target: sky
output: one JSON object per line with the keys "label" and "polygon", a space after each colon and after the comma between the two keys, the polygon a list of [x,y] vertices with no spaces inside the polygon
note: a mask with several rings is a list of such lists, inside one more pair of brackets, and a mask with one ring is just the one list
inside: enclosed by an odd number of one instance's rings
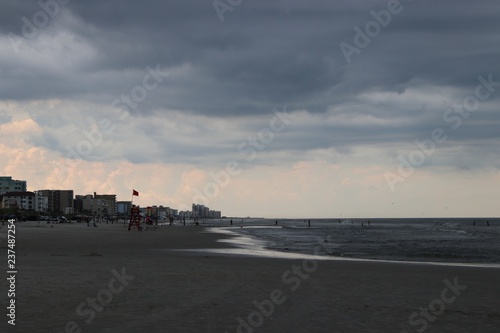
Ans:
{"label": "sky", "polygon": [[133,200],[140,205],[163,205],[182,210],[190,209],[193,202],[203,204],[228,216],[337,218],[362,217],[494,217],[499,215],[500,179],[500,19],[500,2],[492,0],[393,1],[201,0],[138,1],[124,0],[52,0],[32,1],[3,0],[0,9],[0,174],[27,180],[28,190],[51,189],[73,189],[75,194],[114,193],[119,200],[130,200],[133,188],[141,194]]}

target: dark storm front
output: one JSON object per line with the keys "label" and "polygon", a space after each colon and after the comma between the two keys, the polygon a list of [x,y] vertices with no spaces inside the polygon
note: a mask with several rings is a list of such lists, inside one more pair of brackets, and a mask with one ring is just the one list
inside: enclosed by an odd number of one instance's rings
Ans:
{"label": "dark storm front", "polygon": [[500,263],[500,245],[498,241],[500,234],[500,219],[470,219],[327,219],[311,220],[311,227],[308,226],[308,220],[291,219],[278,221],[280,228],[271,228],[266,225],[276,224],[274,220],[258,220],[246,221],[243,228],[235,228],[234,231],[266,241],[268,249],[289,252],[313,254],[320,238],[323,242],[321,251],[317,254],[321,255],[354,258],[406,261],[433,262],[480,263]]}

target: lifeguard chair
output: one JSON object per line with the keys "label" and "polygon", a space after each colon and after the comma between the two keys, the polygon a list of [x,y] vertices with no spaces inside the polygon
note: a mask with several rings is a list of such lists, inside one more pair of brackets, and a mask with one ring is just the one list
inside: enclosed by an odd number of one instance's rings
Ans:
{"label": "lifeguard chair", "polygon": [[130,213],[130,217],[128,229],[130,232],[131,228],[137,228],[138,231],[141,231],[142,229],[140,222],[141,224],[141,218],[139,210],[139,207],[135,205],[132,205]]}

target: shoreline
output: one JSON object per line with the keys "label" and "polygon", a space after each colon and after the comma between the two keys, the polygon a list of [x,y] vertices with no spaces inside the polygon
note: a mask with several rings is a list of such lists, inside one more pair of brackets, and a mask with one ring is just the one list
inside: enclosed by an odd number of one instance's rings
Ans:
{"label": "shoreline", "polygon": [[216,234],[225,235],[230,235],[232,238],[216,240],[217,242],[227,244],[234,245],[234,248],[223,248],[219,249],[215,248],[178,250],[181,251],[206,252],[215,254],[226,255],[245,256],[280,259],[297,260],[313,260],[336,261],[371,262],[380,263],[392,263],[405,264],[428,265],[467,267],[476,267],[500,269],[500,263],[477,263],[455,262],[414,261],[408,260],[393,260],[377,259],[349,257],[321,254],[308,254],[297,252],[288,252],[270,249],[266,246],[267,242],[261,240],[249,235],[243,235],[230,229],[238,230],[238,227],[207,227],[208,231]]}

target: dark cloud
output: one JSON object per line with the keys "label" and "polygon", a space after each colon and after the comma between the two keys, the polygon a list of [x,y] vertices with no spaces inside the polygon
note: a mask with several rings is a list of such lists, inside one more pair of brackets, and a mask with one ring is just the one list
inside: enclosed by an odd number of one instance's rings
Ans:
{"label": "dark cloud", "polygon": [[[500,29],[500,4],[496,1],[401,1],[403,12],[392,16],[391,22],[347,63],[339,46],[342,41],[354,45],[355,26],[362,28],[373,18],[369,11],[387,8],[388,1],[244,1],[220,21],[211,1],[122,1],[69,1],[34,38],[22,40],[25,46],[17,53],[9,48],[9,32],[22,36],[23,17],[30,19],[42,8],[35,2],[8,0],[0,5],[0,32],[5,39],[0,56],[0,98],[6,100],[46,100],[55,98],[90,102],[109,106],[112,101],[141,84],[148,66],[160,66],[171,75],[136,108],[129,110],[134,116],[167,117],[169,110],[229,119],[252,115],[269,116],[275,107],[286,105],[289,110],[306,110],[309,115],[344,115],[345,122],[298,125],[274,143],[270,150],[306,151],[311,149],[334,147],[341,150],[351,146],[399,141],[408,142],[424,137],[435,127],[444,126],[442,118],[443,109],[436,100],[414,99],[403,105],[390,101],[374,104],[363,99],[365,94],[388,93],[403,94],[408,91],[443,90],[443,103],[458,103],[475,91],[478,76],[492,73],[495,80],[500,82],[500,66],[498,62]],[[453,134],[458,141],[491,139],[497,137],[500,117],[494,110],[500,98],[498,90],[469,123]],[[156,155],[165,158],[187,152],[185,159],[201,150],[187,143],[164,138],[158,140],[166,148]],[[206,150],[208,154],[222,154],[229,144],[225,142]],[[144,135],[151,135],[162,130],[149,130]],[[361,119],[372,119],[364,124]]]}

